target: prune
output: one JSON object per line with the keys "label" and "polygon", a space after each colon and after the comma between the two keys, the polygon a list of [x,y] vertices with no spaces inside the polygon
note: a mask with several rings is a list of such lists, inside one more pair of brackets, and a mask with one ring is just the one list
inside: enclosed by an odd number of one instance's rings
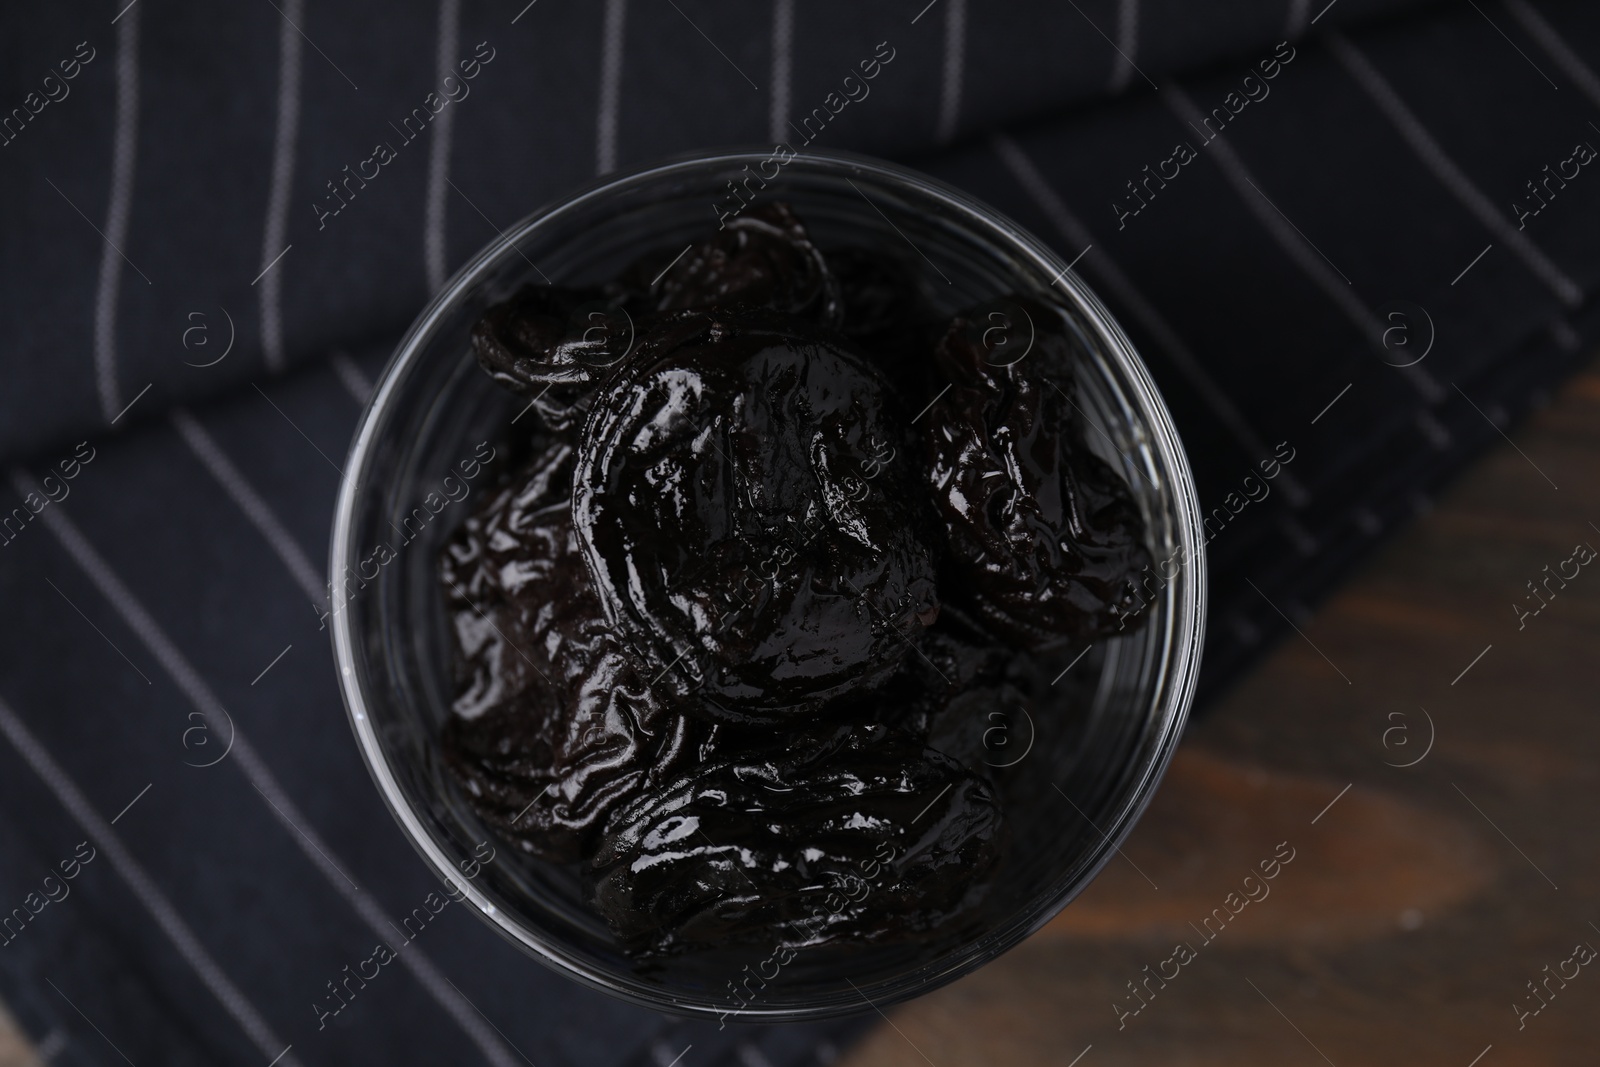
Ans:
{"label": "prune", "polygon": [[677,715],[662,724],[663,734],[655,737],[644,735],[623,699],[610,700],[611,683],[603,666],[592,674],[587,713],[591,725],[581,727],[559,700],[498,705],[474,720],[452,715],[442,737],[443,754],[481,817],[528,852],[559,863],[580,861],[609,811],[619,802],[639,793],[649,782],[692,758],[696,751],[695,720]]}
{"label": "prune", "polygon": [[668,711],[605,619],[578,556],[570,515],[571,446],[560,443],[547,449],[466,522],[444,554],[442,572],[457,645],[457,696],[444,738],[444,755],[481,814],[532,853],[572,862],[611,807],[709,740],[711,730]]}
{"label": "prune", "polygon": [[989,786],[941,753],[883,726],[848,726],[823,735],[791,739],[785,746],[696,768],[615,809],[590,865],[599,912],[632,950],[661,955],[742,943],[799,947],[834,941],[882,942],[915,938],[976,903],[1003,841],[1003,818]]}
{"label": "prune", "polygon": [[580,547],[606,614],[629,635],[651,666],[708,716],[732,722],[775,722],[813,710],[821,701],[854,688],[870,688],[893,672],[909,641],[938,615],[934,557],[912,471],[887,443],[898,433],[880,378],[848,346],[789,319],[705,315],[694,332],[682,321],[670,345],[653,338],[641,344],[641,358],[604,388],[581,442],[574,481],[574,517]]}
{"label": "prune", "polygon": [[830,714],[856,721],[880,721],[915,737],[927,738],[931,726],[955,697],[967,690],[1000,684],[1016,656],[1015,650],[992,637],[961,613],[955,605],[942,604],[938,621],[915,641],[910,651],[902,657],[896,671],[878,688],[850,693],[829,705]]}
{"label": "prune", "polygon": [[1012,298],[993,327],[987,317],[959,316],[950,325],[935,354],[949,385],[923,419],[928,481],[948,531],[948,596],[969,604],[984,623],[1002,635],[1036,648],[1064,638],[1090,638],[1121,629],[1132,605],[1132,581],[1150,561],[1142,518],[1124,482],[1087,447],[1071,374],[1072,345],[1055,312],[1028,298]]}
{"label": "prune", "polygon": [[497,383],[520,395],[534,394],[534,404],[546,425],[555,430],[571,429],[582,419],[596,382],[608,376],[627,355],[634,341],[634,323],[628,311],[606,300],[600,290],[524,285],[511,299],[492,306],[472,329],[472,347],[479,363]]}
{"label": "prune", "polygon": [[759,307],[836,328],[844,317],[839,284],[802,223],[785,204],[776,203],[750,208],[711,237],[684,250],[663,250],[638,262],[619,283],[630,307],[643,312],[738,306]]}
{"label": "prune", "polygon": [[[611,284],[586,290],[528,286],[487,311],[472,333],[475,355],[496,382],[535,401],[534,456],[474,509],[439,561],[457,649],[454,711],[442,732],[442,756],[480,817],[534,856],[571,865],[620,944],[640,960],[726,949],[887,944],[969,932],[1012,836],[998,800],[1039,808],[1053,788],[1046,758],[1014,773],[1002,764],[1040,736],[1058,760],[1075,744],[1068,699],[1030,650],[1114,630],[1129,606],[1130,581],[1149,559],[1142,519],[1125,484],[1086,446],[1072,378],[1073,344],[1060,317],[1035,299],[1011,298],[1004,314],[1031,321],[1027,345],[972,312],[939,331],[907,266],[871,250],[848,248],[823,256],[787,205],[754,206],[705,241],[643,257]],[[908,419],[900,398],[926,398],[931,384],[935,402]]]}
{"label": "prune", "polygon": [[940,333],[909,269],[899,260],[865,248],[847,247],[827,252],[827,263],[837,278],[844,306],[844,320],[840,331],[864,349],[873,353],[897,383],[911,386],[920,385],[928,351]]}

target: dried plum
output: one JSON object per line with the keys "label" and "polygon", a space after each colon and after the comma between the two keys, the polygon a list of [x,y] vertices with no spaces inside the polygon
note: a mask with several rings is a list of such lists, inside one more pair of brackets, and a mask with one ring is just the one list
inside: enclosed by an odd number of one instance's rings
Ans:
{"label": "dried plum", "polygon": [[619,288],[628,295],[628,307],[644,312],[739,306],[763,308],[835,328],[843,321],[843,309],[839,285],[821,252],[816,248],[803,224],[784,203],[775,203],[751,208],[706,240],[680,250],[663,250],[641,260],[622,279]]}
{"label": "dried plum", "polygon": [[933,723],[958,695],[969,690],[1000,684],[1016,656],[1015,650],[982,630],[953,605],[942,603],[939,620],[916,640],[895,671],[879,688],[850,693],[828,706],[830,716],[858,721],[882,722],[908,734],[926,739]]}
{"label": "dried plum", "polygon": [[582,420],[596,383],[608,376],[628,355],[634,340],[634,322],[628,311],[605,299],[600,290],[524,285],[512,298],[491,307],[474,326],[471,339],[476,360],[497,383],[520,395],[534,394],[534,404],[546,425],[557,430],[570,429]]}
{"label": "dried plum", "polygon": [[878,358],[884,370],[900,384],[913,387],[922,385],[928,354],[938,337],[940,326],[923,300],[912,272],[899,260],[866,248],[847,247],[827,252],[827,261],[838,281],[844,307],[843,334]]}
{"label": "dried plum", "polygon": [[708,715],[733,722],[778,721],[855,687],[871,687],[891,674],[911,639],[938,615],[934,555],[912,473],[885,443],[899,434],[879,376],[841,341],[803,330],[794,320],[706,316],[692,335],[683,322],[673,344],[643,343],[649,354],[606,386],[581,442],[574,481],[574,519],[583,556],[608,617],[630,634],[649,663]]}
{"label": "dried plum", "polygon": [[882,726],[852,726],[818,737],[795,738],[781,748],[700,766],[616,809],[590,863],[598,909],[623,942],[637,952],[664,954],[743,943],[800,947],[841,940],[880,942],[915,938],[975,903],[1000,852],[1004,830],[1001,812],[988,784],[936,750]]}
{"label": "dried plum", "polygon": [[[1002,635],[1036,648],[1064,638],[1089,638],[1119,630],[1132,605],[1132,581],[1150,561],[1142,517],[1124,481],[1087,447],[1071,374],[1072,346],[1055,312],[1030,299],[1013,297],[1005,310],[956,317],[938,347],[935,359],[950,383],[923,419],[928,481],[948,530],[950,597],[968,603],[984,623]],[[989,326],[987,315],[1004,315],[1004,324]]]}
{"label": "dried plum", "polygon": [[698,750],[695,719],[676,715],[662,725],[664,732],[655,737],[644,735],[624,700],[608,701],[605,670],[591,674],[589,724],[581,727],[559,699],[516,705],[498,705],[475,720],[452,715],[441,738],[444,757],[480,816],[528,852],[556,862],[579,862],[609,812],[620,802],[639,793],[649,782],[692,758]]}
{"label": "dried plum", "polygon": [[[1149,560],[1143,522],[1127,485],[1086,446],[1072,375],[1075,347],[1059,316],[1036,299],[1012,297],[999,306],[1002,327],[1027,319],[1026,344],[1012,328],[995,330],[993,306],[958,316],[942,334],[905,263],[868,249],[845,248],[824,256],[786,204],[755,206],[702,242],[642,257],[613,283],[584,289],[526,286],[482,316],[471,335],[476,358],[494,381],[533,398],[532,458],[477,504],[438,562],[455,643],[455,705],[441,735],[441,754],[480,818],[537,858],[572,865],[621,945],[641,960],[741,946],[786,949],[895,943],[964,932],[978,909],[1010,838],[1000,799],[1030,804],[1049,791],[1050,761],[1022,774],[999,770],[1042,723],[1058,756],[1074,743],[1064,688],[1056,689],[1031,651],[1117,630],[1134,578]],[[900,406],[931,385],[935,401],[913,419]]]}
{"label": "dried plum", "polygon": [[573,861],[611,807],[709,739],[708,728],[668,711],[606,620],[583,572],[572,530],[570,507],[571,445],[550,446],[469,518],[443,555],[442,574],[457,647],[457,695],[444,739],[444,754],[481,815],[532,851],[547,858]]}

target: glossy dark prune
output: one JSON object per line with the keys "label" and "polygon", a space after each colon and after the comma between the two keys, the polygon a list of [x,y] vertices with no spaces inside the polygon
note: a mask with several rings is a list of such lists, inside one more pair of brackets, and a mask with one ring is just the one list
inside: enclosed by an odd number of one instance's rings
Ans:
{"label": "glossy dark prune", "polygon": [[634,952],[662,955],[741,944],[800,947],[837,941],[880,942],[914,939],[975,904],[1004,842],[1003,818],[989,786],[944,755],[883,726],[855,726],[799,738],[754,753],[697,767],[616,809],[589,864],[598,910]]}
{"label": "glossy dark prune", "polygon": [[[822,255],[786,204],[753,205],[706,240],[645,256],[603,289],[524,288],[487,312],[472,332],[475,356],[498,383],[535,400],[534,457],[476,507],[439,562],[457,650],[454,712],[442,732],[442,758],[480,817],[534,856],[576,866],[597,911],[640,964],[676,954],[902,943],[968,936],[1008,848],[1050,846],[1047,824],[1008,824],[998,798],[1033,812],[1054,800],[1052,769],[1074,753],[1073,685],[1029,650],[1115,630],[1149,550],[1131,491],[1086,445],[1072,378],[1075,343],[1055,311],[1028,297],[1004,301],[997,341],[992,307],[957,318],[941,333],[907,261],[858,247]],[[1015,772],[1007,762],[1039,737],[1043,752]],[[1027,342],[1012,347],[1011,318],[1028,321]]]}
{"label": "glossy dark prune", "polygon": [[837,278],[844,307],[843,334],[877,357],[886,372],[902,385],[920,384],[921,374],[941,323],[932,321],[932,311],[926,306],[911,271],[899,260],[865,248],[847,247],[826,252],[828,265]]}
{"label": "glossy dark prune", "polygon": [[570,429],[582,420],[596,383],[608,376],[630,352],[634,339],[634,322],[626,310],[606,301],[600,290],[524,285],[509,299],[490,307],[474,326],[471,337],[475,358],[495,382],[520,395],[534,394],[534,405],[547,426],[557,430]]}
{"label": "glossy dark prune", "polygon": [[1016,653],[964,617],[957,606],[942,603],[939,620],[916,640],[892,676],[877,688],[847,695],[828,707],[829,713],[861,721],[882,722],[915,737],[926,739],[935,720],[961,692],[998,684],[1004,679]]}
{"label": "glossy dark prune", "polygon": [[[1003,332],[991,339],[986,319],[961,316],[953,320],[936,352],[937,365],[950,384],[923,419],[928,481],[948,530],[950,597],[969,604],[983,622],[999,634],[1036,648],[1064,638],[1087,639],[1120,630],[1132,608],[1133,581],[1150,562],[1143,521],[1126,483],[1087,447],[1071,374],[1073,346],[1054,311],[1028,298],[1011,298]],[[1024,347],[1020,353],[1004,352],[1003,343]],[[1010,323],[1013,314],[1027,323]]]}
{"label": "glossy dark prune", "polygon": [[456,700],[443,738],[445,758],[480,814],[530,851],[548,858],[574,862],[611,808],[709,739],[711,729],[668,711],[608,622],[584,575],[572,530],[569,495],[573,448],[562,443],[548,448],[471,516],[445,551],[441,571],[458,650]]}
{"label": "glossy dark prune", "polygon": [[523,645],[537,645],[536,640],[512,644],[507,634],[534,638],[557,622],[549,608],[517,601],[531,582],[534,593],[561,584],[560,559],[565,554],[570,526],[562,527],[559,515],[551,513],[565,501],[573,459],[573,447],[563,444],[547,447],[474,509],[440,554],[440,579],[458,654],[454,664],[457,686],[453,707],[457,715],[472,719],[498,704],[530,698],[549,685],[547,667],[518,652]]}
{"label": "glossy dark prune", "polygon": [[606,612],[656,670],[702,713],[730,722],[781,722],[852,688],[869,688],[891,674],[911,639],[938,615],[934,553],[913,474],[888,442],[899,433],[879,377],[846,345],[784,317],[705,315],[693,331],[687,319],[675,324],[672,339],[648,338],[630,369],[607,384],[585,429],[574,478],[574,521],[585,562]]}
{"label": "glossy dark prune", "polygon": [[[579,728],[558,701],[497,706],[474,720],[452,715],[441,738],[444,757],[480,816],[527,852],[558,863],[581,861],[608,813],[621,801],[636,795],[662,774],[686,762],[696,750],[695,720],[677,715],[662,725],[666,732],[654,738],[643,734],[623,700],[608,700],[609,681],[589,685],[592,702],[604,705],[590,713],[591,725]],[[606,678],[603,668],[593,677]]]}
{"label": "glossy dark prune", "polygon": [[774,203],[749,208],[708,239],[683,250],[663,250],[641,260],[621,279],[620,290],[628,294],[627,306],[646,312],[741,306],[766,309],[832,327],[839,326],[844,311],[837,280],[801,222],[784,203]]}

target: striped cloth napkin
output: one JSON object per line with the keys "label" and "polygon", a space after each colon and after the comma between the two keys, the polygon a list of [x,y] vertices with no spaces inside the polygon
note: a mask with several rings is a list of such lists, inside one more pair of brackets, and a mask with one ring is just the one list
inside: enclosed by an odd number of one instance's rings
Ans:
{"label": "striped cloth napkin", "polygon": [[[1600,7],[1577,0],[1214,0],[816,2],[705,0],[269,0],[228,5],[159,0],[17,6],[0,17],[0,337],[0,604],[0,996],[50,1063],[241,1064],[449,1063],[778,1067],[830,1062],[877,1013],[842,1024],[718,1030],[617,1003],[541,969],[458,905],[442,907],[374,979],[353,987],[344,978],[439,888],[383,808],[350,739],[320,618],[332,506],[350,434],[394,341],[449,272],[520,217],[601,172],[700,147],[784,143],[891,156],[972,191],[1053,243],[1120,316],[1161,385],[1194,463],[1207,522],[1214,594],[1203,691],[1223,686],[1455,472],[1544,396],[1600,338]],[[231,747],[204,725],[221,714],[236,726]],[[1554,491],[1531,455],[1529,492]]]}

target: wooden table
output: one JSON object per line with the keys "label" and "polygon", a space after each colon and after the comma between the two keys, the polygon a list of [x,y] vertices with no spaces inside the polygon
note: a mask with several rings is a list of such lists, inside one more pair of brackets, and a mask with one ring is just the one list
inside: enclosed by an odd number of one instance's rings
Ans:
{"label": "wooden table", "polygon": [[[1304,1064],[1487,1067],[1600,1063],[1600,967],[1580,964],[1580,943],[1600,947],[1600,866],[1595,825],[1600,789],[1600,567],[1567,563],[1581,541],[1600,548],[1600,370],[1590,370],[1437,500],[1434,509],[1397,535],[1350,583],[1191,729],[1153,806],[1102,876],[1050,926],[996,963],[941,991],[901,1007],[841,1061],[844,1067],[912,1067]],[[1536,606],[1525,583],[1578,568],[1541,611],[1520,620],[1512,605]],[[1271,882],[1244,881],[1284,841],[1294,855]],[[1173,957],[1179,942],[1193,949],[1187,963]]]}

